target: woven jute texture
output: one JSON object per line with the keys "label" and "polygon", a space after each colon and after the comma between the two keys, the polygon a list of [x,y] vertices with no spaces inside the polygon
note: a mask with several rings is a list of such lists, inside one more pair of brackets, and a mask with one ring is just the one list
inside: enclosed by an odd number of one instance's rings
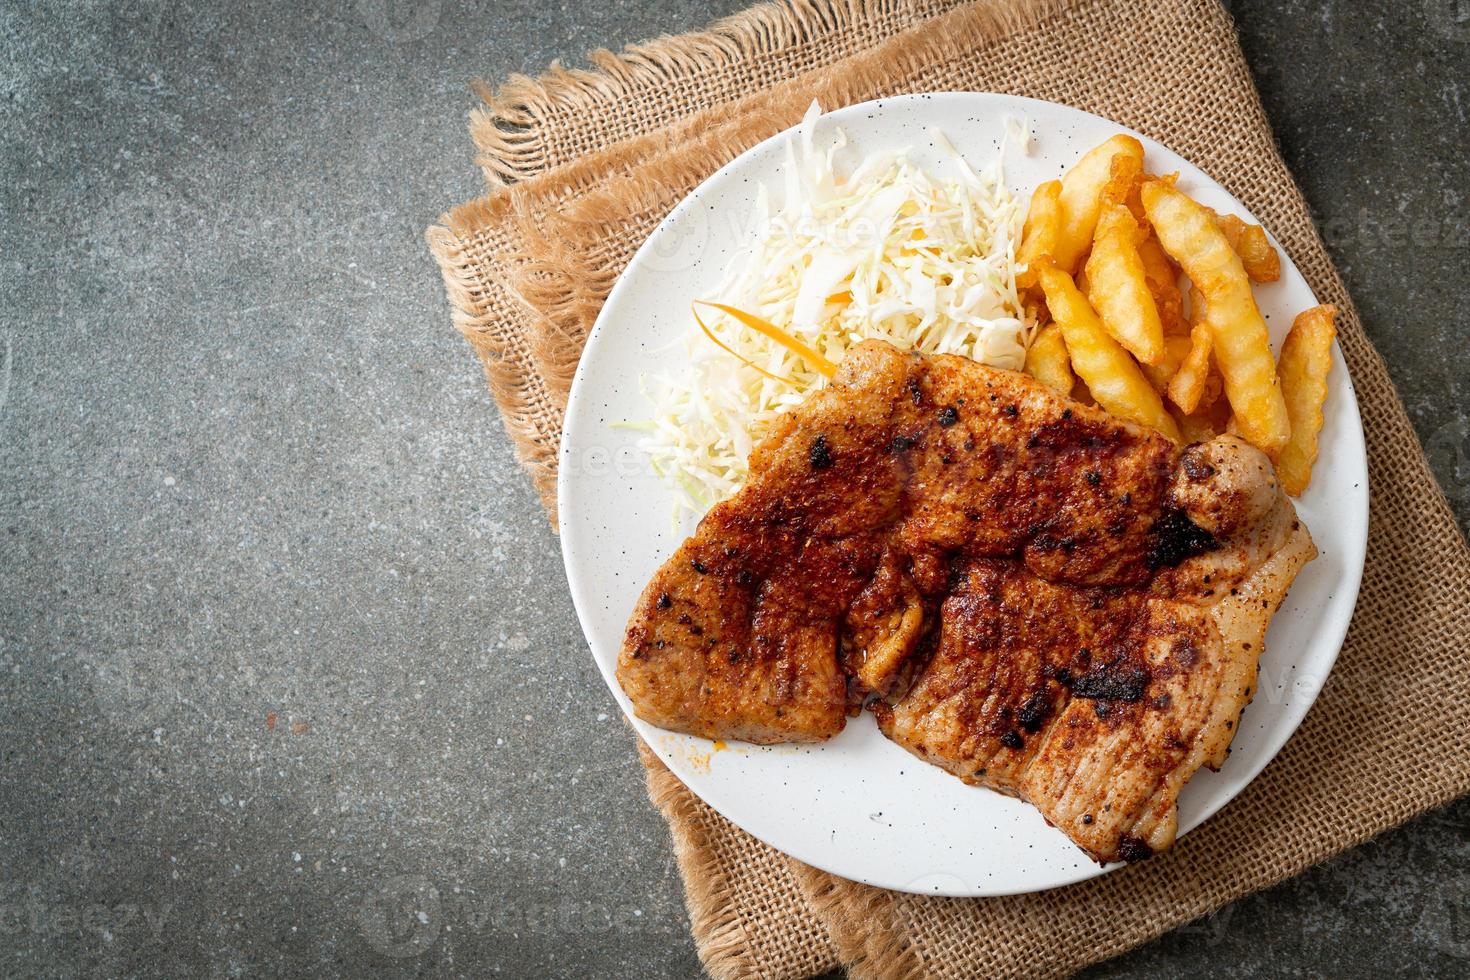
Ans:
{"label": "woven jute texture", "polygon": [[588,57],[595,70],[568,70],[555,65],[541,78],[513,77],[495,91],[481,81],[474,84],[487,104],[472,114],[470,132],[481,152],[478,159],[491,186],[524,179],[614,144],[684,120],[696,109],[731,103],[778,80],[833,63],[956,6],[961,0],[793,0],[784,4],[766,3],[723,20],[704,31],[629,47],[619,54],[599,49]]}
{"label": "woven jute texture", "polygon": [[843,964],[857,977],[1067,975],[1302,870],[1470,790],[1470,553],[1430,472],[1382,362],[1368,340],[1274,144],[1228,18],[1214,0],[1024,0],[975,4],[803,2],[757,7],[705,33],[652,42],[620,55],[600,54],[594,70],[514,81],[489,99],[472,126],[494,192],[450,213],[427,236],[444,274],[457,325],[478,351],[509,431],[549,510],[553,510],[556,450],[567,391],[587,333],[618,273],[660,219],[704,177],[754,143],[795,123],[814,97],[828,108],[910,91],[969,90],[1010,92],[1078,106],[1143,131],[1193,160],[1240,199],[1275,232],[1321,300],[1341,308],[1340,340],[1362,408],[1373,496],[1368,559],[1356,615],[1338,663],[1306,721],[1276,759],[1234,802],[1162,857],[1081,884],[1035,895],[990,899],[938,899],[881,891],[818,872],[765,847],[712,812],[640,745],[651,797],[668,821],[685,885],[695,939],[706,968],[717,977],[798,977]]}

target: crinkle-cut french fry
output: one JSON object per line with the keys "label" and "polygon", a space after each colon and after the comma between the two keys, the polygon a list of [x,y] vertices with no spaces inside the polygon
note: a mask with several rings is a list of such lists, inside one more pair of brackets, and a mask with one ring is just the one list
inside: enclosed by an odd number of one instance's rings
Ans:
{"label": "crinkle-cut french fry", "polygon": [[1143,262],[1146,277],[1166,336],[1176,335],[1185,336],[1189,335],[1189,327],[1184,315],[1182,294],[1179,285],[1180,270],[1170,260],[1151,230],[1138,247],[1139,255]]}
{"label": "crinkle-cut french fry", "polygon": [[1129,154],[1117,154],[1110,159],[1108,180],[1099,193],[1100,208],[1104,210],[1115,205],[1127,206],[1137,221],[1144,219],[1139,192],[1143,177],[1142,158]]}
{"label": "crinkle-cut french fry", "polygon": [[1165,394],[1171,381],[1191,349],[1190,337],[1184,336],[1165,336],[1164,341],[1164,356],[1158,365],[1150,365],[1140,362],[1140,367],[1153,386],[1161,395]]}
{"label": "crinkle-cut french fry", "polygon": [[1060,197],[1062,186],[1061,181],[1053,180],[1039,185],[1033,193],[1023,228],[1021,244],[1017,251],[1016,259],[1018,263],[1023,263],[1028,267],[1017,276],[1017,288],[1028,289],[1036,284],[1035,262],[1041,257],[1050,255],[1055,251],[1061,228],[1061,215]]}
{"label": "crinkle-cut french fry", "polygon": [[1279,255],[1270,242],[1263,228],[1259,225],[1251,224],[1234,214],[1224,214],[1210,210],[1217,224],[1235,252],[1239,255],[1247,274],[1254,283],[1275,282],[1280,278],[1281,267]]}
{"label": "crinkle-cut french fry", "polygon": [[1297,316],[1283,344],[1278,367],[1292,430],[1290,439],[1280,452],[1276,464],[1278,477],[1287,493],[1296,496],[1305,491],[1310,481],[1312,468],[1318,454],[1318,438],[1324,422],[1322,407],[1328,394],[1328,378],[1332,365],[1332,344],[1336,334],[1335,322],[1336,308],[1331,305],[1321,305],[1304,311]]}
{"label": "crinkle-cut french fry", "polygon": [[1144,233],[1125,205],[1119,204],[1102,209],[1096,224],[1094,244],[1086,263],[1086,295],[1110,334],[1142,363],[1156,366],[1164,357],[1164,331],[1137,247]]}
{"label": "crinkle-cut french fry", "polygon": [[1177,425],[1165,408],[1161,399],[1132,358],[1107,331],[1095,312],[1069,276],[1046,259],[1038,265],[1040,281],[1052,316],[1061,329],[1074,371],[1082,380],[1099,405],[1111,413],[1157,430],[1175,441],[1181,439]]}
{"label": "crinkle-cut french fry", "polygon": [[1168,391],[1169,398],[1186,414],[1193,413],[1199,408],[1210,376],[1212,359],[1213,335],[1207,322],[1201,322],[1192,327],[1189,350],[1169,384]]}
{"label": "crinkle-cut french fry", "polygon": [[1186,444],[1209,441],[1219,434],[1205,417],[1197,415],[1187,415],[1181,412],[1176,408],[1171,411],[1181,432],[1181,441]]}
{"label": "crinkle-cut french fry", "polygon": [[1214,404],[1202,407],[1194,413],[1186,414],[1175,408],[1172,412],[1180,427],[1184,442],[1192,443],[1210,440],[1227,431],[1231,419],[1228,401],[1221,399]]}
{"label": "crinkle-cut french fry", "polygon": [[1042,328],[1033,340],[1027,352],[1025,363],[1025,372],[1063,395],[1070,395],[1076,382],[1060,327],[1053,323]]}
{"label": "crinkle-cut french fry", "polygon": [[1141,192],[1146,212],[1164,248],[1205,297],[1205,315],[1212,334],[1213,353],[1224,380],[1225,390],[1244,438],[1274,458],[1290,438],[1290,425],[1270,345],[1268,329],[1252,295],[1250,281],[1238,256],[1208,211],[1179,191],[1157,180],[1145,184]]}
{"label": "crinkle-cut french fry", "polygon": [[1070,275],[1078,270],[1083,255],[1091,245],[1100,206],[1100,193],[1110,178],[1113,158],[1121,154],[1134,156],[1141,162],[1143,158],[1143,145],[1133,136],[1118,134],[1088,152],[1063,176],[1060,200],[1062,221],[1057,243],[1052,255],[1056,267]]}

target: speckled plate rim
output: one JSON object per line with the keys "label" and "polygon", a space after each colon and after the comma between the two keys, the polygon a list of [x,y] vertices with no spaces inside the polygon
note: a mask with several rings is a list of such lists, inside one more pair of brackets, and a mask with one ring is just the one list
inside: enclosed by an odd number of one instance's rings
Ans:
{"label": "speckled plate rim", "polygon": [[[571,391],[559,456],[558,500],[564,561],[575,608],[600,672],[636,731],[693,792],[737,826],[773,847],[820,869],[862,883],[921,894],[988,896],[1027,893],[1074,883],[1119,868],[1094,864],[1026,804],[955,780],[887,742],[867,715],[850,721],[844,733],[822,747],[742,746],[722,752],[720,744],[655,728],[636,718],[613,673],[626,617],[652,570],[683,537],[659,532],[646,498],[658,494],[666,513],[672,498],[644,472],[621,465],[635,438],[612,429],[609,413],[618,404],[631,407],[640,372],[625,369],[641,362],[645,372],[659,366],[652,353],[682,331],[689,301],[714,282],[728,260],[728,246],[704,273],[670,262],[692,238],[706,253],[722,234],[715,217],[738,185],[747,185],[747,207],[757,182],[773,183],[788,130],[748,150],[702,183],[659,224],[616,282],[587,342]],[[1180,796],[1180,837],[1225,806],[1264,769],[1304,718],[1329,674],[1350,624],[1366,553],[1369,497],[1365,446],[1355,391],[1340,351],[1336,349],[1321,456],[1312,486],[1297,503],[1323,554],[1303,571],[1270,630],[1257,694],[1247,714],[1267,719],[1251,730],[1243,721],[1230,760],[1219,773],[1198,773]],[[1248,209],[1196,167],[1158,142],[1097,115],[1053,103],[1000,94],[960,92],[901,96],[852,106],[824,115],[822,127],[841,126],[856,147],[888,150],[914,143],[896,134],[937,124],[975,166],[991,160],[1006,117],[1026,117],[1041,145],[1067,130],[1068,147],[1037,151],[1062,170],[1084,149],[1119,131],[1141,139],[1153,171],[1180,171],[1182,187],[1209,205],[1249,216]],[[1277,346],[1289,325],[1289,313],[1317,302],[1284,249],[1282,281],[1257,290]],[[1058,173],[1038,173],[1033,181],[1017,181],[1014,170],[1038,170],[1035,152],[1022,160],[1007,156],[1007,183],[1024,201],[1035,182]],[[947,801],[955,813],[932,824],[927,818]],[[843,796],[843,783],[861,784],[854,795]],[[986,819],[1004,840],[983,834]],[[943,848],[923,835],[938,832]],[[917,152],[928,167],[941,165]]]}

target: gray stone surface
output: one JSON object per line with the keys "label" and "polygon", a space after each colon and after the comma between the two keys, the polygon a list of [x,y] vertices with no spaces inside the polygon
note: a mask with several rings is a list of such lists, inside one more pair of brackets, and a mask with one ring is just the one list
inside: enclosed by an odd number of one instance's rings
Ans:
{"label": "gray stone surface", "polygon": [[[628,737],[580,641],[553,537],[513,459],[470,352],[454,332],[421,230],[444,208],[480,190],[464,128],[470,75],[497,77],[602,45],[690,28],[741,3],[460,4],[437,0],[183,5],[133,1],[0,7],[0,857],[0,973],[7,975],[459,975],[647,977],[698,973],[663,826],[647,803]],[[1270,115],[1463,522],[1470,514],[1470,355],[1465,344],[1470,27],[1455,0],[1415,0],[1386,16],[1344,3],[1233,3]],[[1470,966],[1470,805],[1460,802],[1310,873],[1095,970],[1095,974],[1464,974]]]}

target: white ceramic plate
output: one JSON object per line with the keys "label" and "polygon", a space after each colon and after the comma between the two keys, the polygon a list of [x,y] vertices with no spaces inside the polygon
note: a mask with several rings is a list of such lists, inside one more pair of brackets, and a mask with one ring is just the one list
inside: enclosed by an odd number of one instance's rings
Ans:
{"label": "white ceramic plate", "polygon": [[[823,746],[723,747],[633,721],[641,736],[695,793],[739,827],[787,854],[848,879],[911,892],[964,896],[1000,895],[1048,889],[1105,873],[1027,804],[961,782],[883,739],[869,715],[863,715]],[[559,506],[565,565],[579,618],[604,678],[629,716],[632,711],[613,674],[627,616],[646,581],[683,538],[671,526],[672,497],[634,447],[637,435],[609,424],[648,417],[649,407],[638,391],[639,376],[669,368],[666,347],[690,325],[690,301],[713,288],[744,237],[758,181],[780,193],[779,170],[787,133],[754,147],[711,177],[678,206],[644,244],[613,290],[588,342],[571,394],[560,458]],[[1234,741],[1232,756],[1220,773],[1200,772],[1180,796],[1180,832],[1188,832],[1229,802],[1269,762],[1305,716],[1336,658],[1355,603],[1365,551],[1369,499],[1364,442],[1354,391],[1340,354],[1336,352],[1320,455],[1310,490],[1297,504],[1322,553],[1300,575],[1270,629],[1259,688]],[[818,139],[840,125],[850,141],[838,164],[850,168],[862,152],[909,147],[922,164],[938,174],[951,165],[930,146],[928,130],[938,127],[977,169],[993,160],[1007,117],[1026,117],[1034,132],[1030,154],[1007,153],[1006,182],[1024,200],[1042,180],[1057,177],[1085,151],[1125,127],[1065,106],[996,94],[949,93],[896,98],[850,107],[823,117]],[[1161,145],[1142,138],[1153,172],[1180,172],[1180,187],[1210,207],[1246,214],[1244,207],[1196,167]],[[1281,280],[1255,291],[1278,346],[1296,312],[1316,302],[1295,266],[1285,260]]]}

